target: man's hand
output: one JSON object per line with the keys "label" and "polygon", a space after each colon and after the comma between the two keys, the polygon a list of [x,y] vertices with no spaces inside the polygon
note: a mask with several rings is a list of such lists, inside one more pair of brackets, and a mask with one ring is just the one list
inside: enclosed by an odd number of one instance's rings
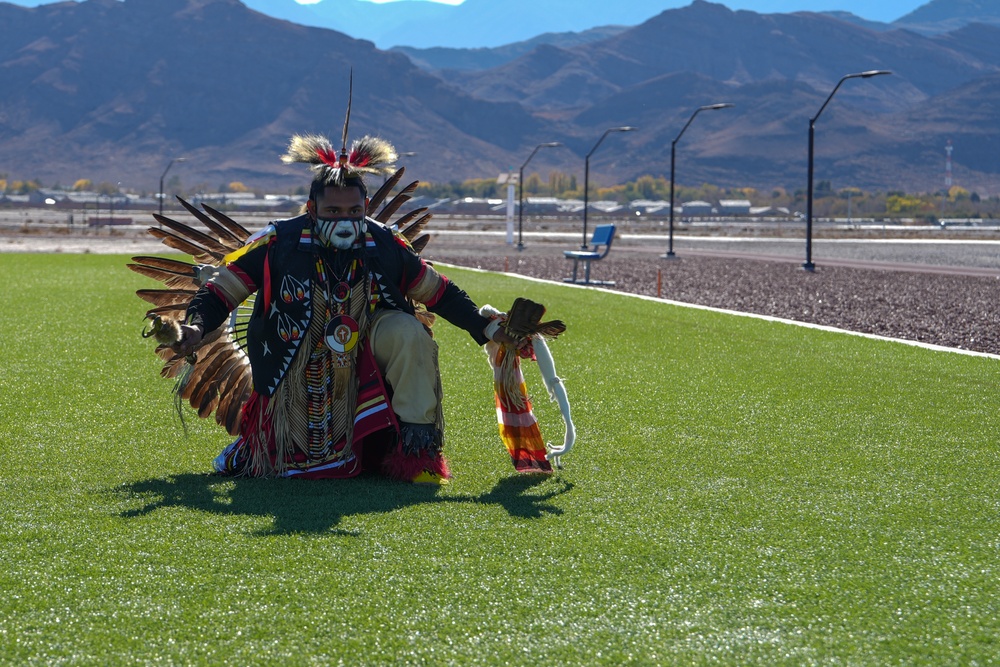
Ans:
{"label": "man's hand", "polygon": [[529,338],[524,338],[520,340],[517,340],[508,335],[503,328],[499,328],[494,334],[492,340],[498,344],[511,346],[519,350],[522,349],[529,344],[530,340]]}
{"label": "man's hand", "polygon": [[204,335],[201,327],[196,325],[180,325],[180,337],[178,341],[170,347],[178,354],[184,356],[190,355],[193,350],[201,341]]}

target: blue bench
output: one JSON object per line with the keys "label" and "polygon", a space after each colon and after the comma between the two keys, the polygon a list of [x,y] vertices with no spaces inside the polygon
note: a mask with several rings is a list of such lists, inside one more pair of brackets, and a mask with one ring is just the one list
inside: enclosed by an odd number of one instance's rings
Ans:
{"label": "blue bench", "polygon": [[[564,279],[564,282],[580,284],[588,284],[614,286],[614,281],[590,281],[591,263],[602,259],[607,256],[615,236],[616,228],[614,224],[596,226],[590,241],[592,247],[588,250],[570,250],[564,251],[565,258],[573,260],[573,273],[571,278]],[[578,266],[581,261],[584,265],[584,280],[578,280]]]}

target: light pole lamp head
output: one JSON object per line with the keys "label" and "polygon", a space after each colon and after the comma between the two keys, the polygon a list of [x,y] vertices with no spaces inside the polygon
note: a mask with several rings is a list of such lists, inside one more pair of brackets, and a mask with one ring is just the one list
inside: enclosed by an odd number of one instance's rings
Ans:
{"label": "light pole lamp head", "polygon": [[589,158],[597,149],[608,135],[613,132],[628,132],[636,130],[637,128],[630,126],[622,126],[618,127],[607,128],[598,141],[587,155],[585,163],[589,165]]}
{"label": "light pole lamp head", "polygon": [[888,70],[870,70],[863,72],[853,76],[857,76],[861,78],[870,78],[874,76],[893,74]]}
{"label": "light pole lamp head", "polygon": [[520,169],[522,173],[524,169],[538,151],[543,148],[550,147],[558,147],[563,145],[559,142],[546,142],[537,145],[531,153],[527,159],[522,165]]}
{"label": "light pole lamp head", "polygon": [[735,105],[731,103],[721,103],[717,104],[714,104],[701,107],[701,110],[714,110],[734,107]]}

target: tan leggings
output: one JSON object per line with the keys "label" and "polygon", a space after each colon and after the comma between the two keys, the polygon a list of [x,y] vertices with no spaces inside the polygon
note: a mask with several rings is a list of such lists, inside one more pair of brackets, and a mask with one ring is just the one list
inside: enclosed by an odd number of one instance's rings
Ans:
{"label": "tan leggings", "polygon": [[438,361],[438,345],[415,317],[401,311],[382,310],[376,313],[371,327],[370,338],[375,359],[387,382],[393,387],[392,408],[400,420],[416,424],[440,424],[440,410],[441,394]]}

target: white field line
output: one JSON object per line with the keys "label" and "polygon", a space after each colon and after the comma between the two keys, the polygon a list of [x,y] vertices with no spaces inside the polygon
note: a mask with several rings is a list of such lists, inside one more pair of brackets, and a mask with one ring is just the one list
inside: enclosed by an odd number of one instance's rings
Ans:
{"label": "white field line", "polygon": [[[854,331],[828,326],[757,314],[731,310],[624,292],[616,292],[602,289],[601,291],[626,297],[723,314],[756,319],[817,330],[854,336],[875,340],[902,344],[934,351],[1000,360],[1000,355],[967,350],[933,344]],[[498,272],[439,262],[435,265],[453,267],[461,270],[514,277],[529,281],[580,289],[599,290],[599,287],[562,282],[510,273]]]}
{"label": "white field line", "polygon": [[[814,239],[812,244],[861,244],[870,245],[879,244],[890,245],[894,244],[905,245],[1000,245],[1000,240],[980,239],[852,239],[848,238],[826,239]],[[804,238],[774,237],[702,236],[675,235],[674,240],[712,243],[782,243],[800,245],[804,243]],[[427,229],[426,233],[433,235],[458,236],[505,237],[507,232],[500,230],[471,230]],[[543,239],[580,239],[580,232],[526,232],[522,236]],[[639,241],[648,240],[668,241],[668,234],[652,233],[637,234],[632,233],[617,234],[615,238]]]}

